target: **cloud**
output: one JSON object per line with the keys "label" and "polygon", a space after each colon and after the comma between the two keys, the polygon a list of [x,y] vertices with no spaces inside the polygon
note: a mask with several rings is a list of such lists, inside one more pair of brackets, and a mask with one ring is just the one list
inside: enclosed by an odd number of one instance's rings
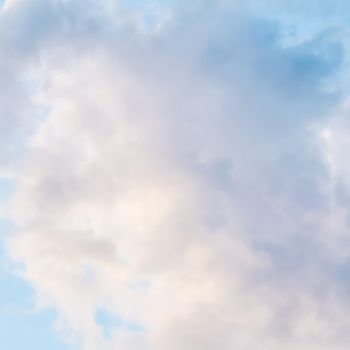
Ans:
{"label": "cloud", "polygon": [[[343,159],[346,146],[346,117],[334,117],[342,104],[344,93],[337,84],[337,75],[343,68],[345,53],[342,30],[328,30],[327,24],[308,39],[285,46],[283,21],[267,19],[246,7],[219,2],[195,3],[189,8],[178,2],[168,7],[148,2],[130,7],[109,0],[100,7],[94,0],[82,7],[78,1],[8,2],[1,15],[14,34],[14,61],[21,70],[14,69],[32,110],[18,112],[21,118],[16,118],[17,103],[10,104],[12,124],[25,127],[19,171],[14,174],[16,185],[11,216],[18,230],[8,241],[8,249],[13,259],[24,263],[22,275],[35,289],[39,306],[57,309],[58,327],[84,350],[111,349],[141,350],[146,349],[231,349],[344,350],[349,342],[348,303],[346,273],[348,253],[346,248],[347,202],[333,183],[340,180],[346,189],[348,173]],[[102,310],[113,321],[107,336],[99,316]],[[2,34],[2,42],[9,43],[9,34]],[[15,101],[19,94],[11,91],[10,101]],[[334,131],[341,135],[332,141]]]}

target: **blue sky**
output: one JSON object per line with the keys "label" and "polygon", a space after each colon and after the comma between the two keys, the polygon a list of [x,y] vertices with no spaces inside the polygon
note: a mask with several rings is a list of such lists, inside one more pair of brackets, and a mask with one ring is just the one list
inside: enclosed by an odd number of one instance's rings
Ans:
{"label": "blue sky", "polygon": [[6,350],[38,349],[63,350],[210,350],[219,346],[221,350],[348,350],[350,342],[348,316],[350,308],[348,272],[350,259],[350,165],[349,52],[349,4],[343,0],[246,0],[168,0],[105,0],[2,0],[0,25],[0,347]]}
{"label": "blue sky", "polygon": [[54,327],[55,313],[47,311],[43,312],[37,312],[33,311],[34,303],[34,299],[33,290],[23,281],[8,274],[2,273],[0,279],[1,283],[0,296],[1,298],[0,311],[1,346],[9,350],[14,350],[26,347],[30,348],[43,349],[63,350],[68,348],[54,331]]}

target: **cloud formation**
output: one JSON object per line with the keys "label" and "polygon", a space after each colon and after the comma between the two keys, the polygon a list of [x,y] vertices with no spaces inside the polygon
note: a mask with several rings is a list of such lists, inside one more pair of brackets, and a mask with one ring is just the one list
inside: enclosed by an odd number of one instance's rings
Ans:
{"label": "cloud formation", "polygon": [[[346,71],[346,47],[343,43],[346,32],[341,19],[334,28],[318,13],[317,31],[286,42],[286,12],[272,2],[262,4],[218,1],[168,2],[88,1],[83,7],[79,1],[45,0],[36,1],[12,0],[5,3],[0,15],[2,45],[8,45],[10,54],[1,56],[3,69],[10,73],[4,113],[0,128],[8,136],[5,146],[18,139],[13,135],[23,127],[16,165],[11,171],[16,186],[10,216],[18,228],[8,241],[8,249],[13,259],[24,264],[22,275],[35,289],[39,306],[57,309],[59,329],[76,348],[87,350],[107,349],[142,350],[238,349],[346,350],[349,343],[348,256],[348,199],[350,172],[347,165],[348,132],[346,90],[338,77]],[[290,18],[297,26],[304,21],[302,3]],[[293,3],[286,1],[286,10]]]}

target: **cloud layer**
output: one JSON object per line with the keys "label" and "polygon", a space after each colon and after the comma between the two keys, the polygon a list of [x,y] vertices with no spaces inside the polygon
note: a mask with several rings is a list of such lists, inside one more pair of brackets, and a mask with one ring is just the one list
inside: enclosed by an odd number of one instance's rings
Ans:
{"label": "cloud layer", "polygon": [[[89,350],[105,349],[142,350],[238,349],[346,350],[349,343],[348,295],[349,219],[348,205],[350,178],[347,156],[349,132],[347,91],[341,78],[347,74],[346,28],[342,16],[336,13],[332,24],[324,18],[322,10],[314,12],[315,26],[305,32],[305,6],[286,1],[285,8],[273,3],[209,1],[186,4],[181,1],[166,4],[159,2],[106,1],[102,4],[92,0],[82,6],[80,1],[45,0],[35,1],[14,0],[5,2],[0,15],[0,41],[9,50],[0,57],[5,79],[1,82],[2,100],[0,133],[4,134],[2,164],[17,186],[9,215],[18,229],[8,240],[8,250],[13,259],[23,264],[22,276],[36,288],[38,306],[53,308],[58,312],[57,326],[74,348]],[[341,11],[347,5],[339,2]]]}

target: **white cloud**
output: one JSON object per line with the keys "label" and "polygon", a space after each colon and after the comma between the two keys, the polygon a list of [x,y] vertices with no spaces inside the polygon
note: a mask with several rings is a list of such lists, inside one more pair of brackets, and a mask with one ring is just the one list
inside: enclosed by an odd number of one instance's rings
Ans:
{"label": "white cloud", "polygon": [[[27,55],[26,68],[17,75],[30,78],[35,86],[28,89],[26,98],[36,111],[28,113],[31,136],[26,141],[21,169],[16,175],[17,187],[11,215],[19,230],[7,243],[13,258],[24,263],[23,275],[35,288],[39,305],[58,310],[60,325],[67,328],[86,350],[122,348],[127,350],[160,349],[230,349],[344,350],[349,342],[345,272],[347,249],[339,249],[346,236],[346,201],[337,195],[327,161],[338,158],[348,144],[325,145],[315,124],[333,130],[329,117],[341,101],[340,91],[327,88],[340,69],[343,56],[342,46],[337,33],[323,32],[297,45],[285,47],[281,41],[282,23],[270,22],[213,2],[209,8],[195,3],[192,9],[154,7],[158,16],[154,26],[145,17],[140,21],[140,9],[127,9],[109,0],[95,14],[96,4],[93,0],[84,9],[75,1],[43,1],[34,7],[34,2],[17,1],[0,15],[15,29],[15,55]],[[122,319],[121,326],[115,328],[110,339],[104,337],[103,330],[96,320],[96,312],[102,308]],[[347,178],[348,170],[336,170],[341,178]],[[37,19],[46,17],[45,22],[35,26]],[[336,224],[341,226],[342,236],[337,233]]]}

